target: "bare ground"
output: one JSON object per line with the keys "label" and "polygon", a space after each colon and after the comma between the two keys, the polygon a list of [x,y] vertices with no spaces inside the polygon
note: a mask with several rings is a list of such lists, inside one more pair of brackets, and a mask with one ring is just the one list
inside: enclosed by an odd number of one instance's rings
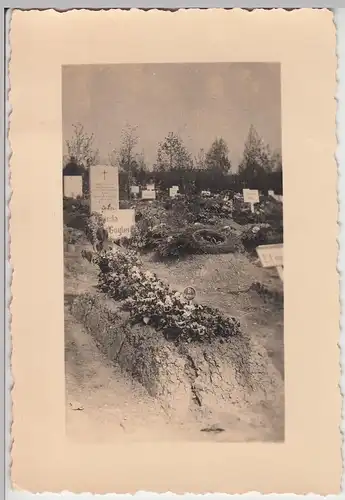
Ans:
{"label": "bare ground", "polygon": [[[202,432],[204,421],[191,412],[180,420],[167,415],[160,403],[149,395],[143,387],[131,379],[101,354],[94,340],[73,317],[70,312],[70,302],[79,294],[93,290],[96,282],[96,269],[81,258],[78,249],[76,253],[65,254],[65,332],[67,415],[67,430],[70,437],[76,440],[106,442],[124,440],[152,441],[173,440],[262,441],[282,439],[284,423],[283,407],[279,421],[269,406],[253,404],[250,408],[239,410],[234,404],[233,411],[219,412],[214,416],[213,426],[223,428],[223,432]],[[218,256],[200,256],[170,265],[154,262],[150,256],[145,256],[145,266],[170,283],[173,288],[181,290],[188,285],[196,287],[199,301],[216,306],[226,313],[239,317],[243,326],[269,353],[279,373],[283,376],[283,312],[281,308],[267,304],[254,292],[236,293],[249,287],[254,277],[278,289],[282,286],[275,274],[261,269],[243,256],[222,255]],[[272,419],[272,430],[266,423]]]}
{"label": "bare ground", "polygon": [[275,269],[263,269],[258,262],[249,260],[244,254],[227,254],[225,255],[198,255],[169,264],[158,262],[149,254],[144,257],[145,266],[156,273],[162,279],[169,282],[172,288],[181,291],[188,286],[194,287],[197,292],[196,300],[219,309],[226,314],[232,315],[239,319],[243,328],[265,348],[282,377],[284,377],[284,367],[283,308],[277,304],[265,303],[257,293],[248,289],[255,280],[265,284],[271,290],[283,293],[283,286]]}

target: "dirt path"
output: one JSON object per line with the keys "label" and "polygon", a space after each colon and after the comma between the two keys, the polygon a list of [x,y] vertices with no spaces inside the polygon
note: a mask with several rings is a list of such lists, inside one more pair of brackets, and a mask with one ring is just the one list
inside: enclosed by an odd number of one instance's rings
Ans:
{"label": "dirt path", "polygon": [[93,339],[86,331],[72,316],[70,312],[70,303],[78,294],[92,291],[96,278],[95,268],[79,258],[74,254],[65,254],[65,356],[67,407],[67,432],[73,439],[105,441],[132,438],[142,440],[153,440],[157,434],[161,437],[169,434],[170,423],[162,408],[148,395],[142,386],[131,381],[117,368],[110,363],[99,350]]}
{"label": "dirt path", "polygon": [[[115,366],[110,363],[99,350],[92,337],[86,332],[85,328],[74,319],[69,310],[70,303],[78,294],[93,291],[97,276],[95,267],[80,258],[79,250],[73,254],[65,254],[65,348],[67,419],[67,431],[70,438],[78,441],[117,442],[125,440],[136,441],[198,441],[202,440],[229,441],[265,441],[274,438],[269,430],[260,423],[262,408],[254,409],[250,410],[250,415],[242,415],[235,407],[231,414],[219,414],[214,424],[224,429],[220,434],[201,432],[204,427],[202,420],[191,414],[183,422],[171,420],[157,401],[150,397],[141,385],[132,381]],[[189,278],[181,273],[182,269],[176,269],[178,276],[170,273],[169,282],[174,284],[175,280],[182,286]],[[161,267],[159,274],[164,271]]]}

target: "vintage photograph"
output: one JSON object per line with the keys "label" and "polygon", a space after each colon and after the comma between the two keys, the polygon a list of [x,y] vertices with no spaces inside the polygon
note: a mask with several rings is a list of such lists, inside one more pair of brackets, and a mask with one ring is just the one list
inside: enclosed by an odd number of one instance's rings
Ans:
{"label": "vintage photograph", "polygon": [[63,193],[64,303],[66,402],[66,431],[70,439],[101,442],[110,440],[173,441],[284,442],[284,403],[283,166],[281,111],[281,80],[280,63],[200,63],[73,65],[62,66]]}

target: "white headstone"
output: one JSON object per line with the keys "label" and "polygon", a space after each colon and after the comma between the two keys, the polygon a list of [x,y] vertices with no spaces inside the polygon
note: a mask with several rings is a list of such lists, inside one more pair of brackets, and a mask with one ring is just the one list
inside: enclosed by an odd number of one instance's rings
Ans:
{"label": "white headstone", "polygon": [[82,176],[64,176],[64,196],[70,198],[77,198],[78,196],[82,196],[83,192],[82,191]]}
{"label": "white headstone", "polygon": [[138,194],[140,190],[139,187],[140,186],[132,185],[131,188],[131,193],[134,194]]}
{"label": "white headstone", "polygon": [[146,186],[146,190],[150,191],[154,191],[155,189],[155,184],[149,184]]}
{"label": "white headstone", "polygon": [[100,213],[104,210],[108,209],[117,210],[119,209],[119,192],[118,169],[117,167],[99,165],[90,167],[90,211]]}
{"label": "white headstone", "polygon": [[142,193],[142,199],[151,200],[155,200],[156,198],[156,191],[154,190],[143,190]]}
{"label": "white headstone", "polygon": [[132,229],[135,225],[135,210],[131,209],[123,209],[119,210],[105,210],[101,213],[105,220],[104,226],[108,231],[110,240],[115,240],[122,237],[130,237]]}

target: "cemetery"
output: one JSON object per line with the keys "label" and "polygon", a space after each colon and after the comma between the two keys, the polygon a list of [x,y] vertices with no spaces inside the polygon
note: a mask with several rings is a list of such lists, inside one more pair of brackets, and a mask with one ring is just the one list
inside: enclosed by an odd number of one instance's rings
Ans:
{"label": "cemetery", "polygon": [[130,186],[130,199],[122,200],[119,191],[119,173],[117,167],[100,165],[90,167],[89,193],[82,195],[82,179],[64,177],[65,328],[68,333],[76,322],[82,326],[100,351],[113,365],[117,366],[163,408],[167,421],[200,429],[216,423],[226,428],[230,418],[236,423],[232,427],[239,432],[232,437],[226,433],[228,439],[284,440],[283,297],[283,220],[282,197],[272,192],[264,194],[254,189],[245,189],[241,192],[207,193],[185,193],[183,186],[173,185],[164,190],[152,183]]}

